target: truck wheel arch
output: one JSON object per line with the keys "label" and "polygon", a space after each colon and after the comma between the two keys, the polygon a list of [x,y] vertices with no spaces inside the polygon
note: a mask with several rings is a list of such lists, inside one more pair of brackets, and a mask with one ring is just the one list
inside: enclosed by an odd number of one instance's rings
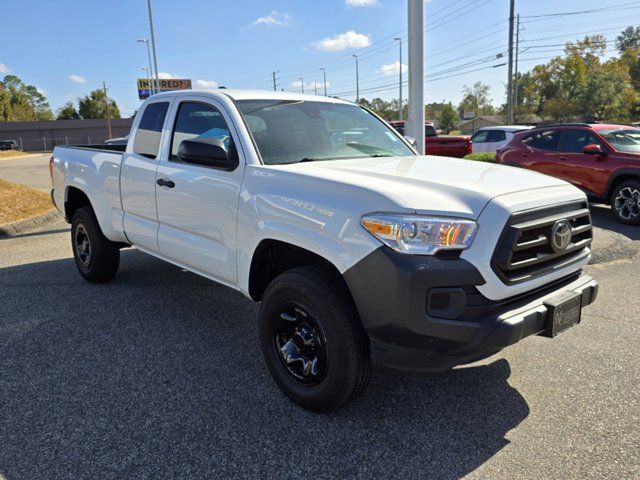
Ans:
{"label": "truck wheel arch", "polygon": [[70,223],[76,210],[85,206],[89,207],[93,210],[91,203],[87,195],[83,191],[76,187],[72,186],[68,186],[65,192],[64,211],[66,220]]}
{"label": "truck wheel arch", "polygon": [[317,266],[331,273],[344,287],[346,292],[350,292],[337,267],[324,257],[298,246],[275,239],[264,239],[258,245],[254,251],[251,261],[249,273],[248,293],[254,301],[260,301],[269,283],[280,274],[291,269],[304,266]]}

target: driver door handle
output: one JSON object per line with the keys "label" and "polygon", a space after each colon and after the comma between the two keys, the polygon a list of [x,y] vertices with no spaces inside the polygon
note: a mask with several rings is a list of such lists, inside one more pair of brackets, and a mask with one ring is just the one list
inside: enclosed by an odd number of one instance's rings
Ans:
{"label": "driver door handle", "polygon": [[160,186],[164,186],[169,188],[173,188],[175,187],[175,183],[173,181],[169,180],[162,179],[158,179],[156,183]]}

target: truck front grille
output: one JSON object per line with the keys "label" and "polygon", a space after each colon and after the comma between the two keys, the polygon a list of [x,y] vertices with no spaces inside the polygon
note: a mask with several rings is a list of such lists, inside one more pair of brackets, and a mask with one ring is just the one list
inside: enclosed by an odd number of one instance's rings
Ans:
{"label": "truck front grille", "polygon": [[[511,216],[502,234],[492,260],[492,268],[506,284],[516,284],[552,272],[584,259],[589,253],[589,248],[592,238],[592,232],[590,214],[586,200],[556,206],[517,212]],[[563,230],[566,234],[566,245],[562,245],[561,239]],[[566,221],[570,227],[570,235],[567,230]],[[552,241],[556,230],[556,243]]]}

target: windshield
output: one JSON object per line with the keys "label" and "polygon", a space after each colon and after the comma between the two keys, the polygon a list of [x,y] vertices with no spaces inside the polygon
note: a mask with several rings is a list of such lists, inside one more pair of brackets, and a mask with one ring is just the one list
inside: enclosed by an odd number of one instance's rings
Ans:
{"label": "windshield", "polygon": [[310,101],[250,100],[241,100],[237,103],[253,136],[264,163],[270,165],[295,163],[303,161],[314,161],[359,158],[415,155],[394,130],[389,128],[372,114],[355,105]]}
{"label": "windshield", "polygon": [[621,152],[634,153],[640,153],[640,129],[617,129],[615,130],[610,130],[600,131],[599,133],[617,150]]}

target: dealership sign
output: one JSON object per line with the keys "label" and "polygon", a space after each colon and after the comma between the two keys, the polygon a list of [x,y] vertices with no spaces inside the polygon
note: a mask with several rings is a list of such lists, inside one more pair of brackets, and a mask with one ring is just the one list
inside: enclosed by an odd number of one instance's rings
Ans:
{"label": "dealership sign", "polygon": [[140,99],[147,99],[151,94],[152,89],[159,93],[160,92],[179,90],[188,90],[192,88],[192,83],[190,79],[158,79],[160,80],[152,79],[138,79],[137,81],[138,95]]}

